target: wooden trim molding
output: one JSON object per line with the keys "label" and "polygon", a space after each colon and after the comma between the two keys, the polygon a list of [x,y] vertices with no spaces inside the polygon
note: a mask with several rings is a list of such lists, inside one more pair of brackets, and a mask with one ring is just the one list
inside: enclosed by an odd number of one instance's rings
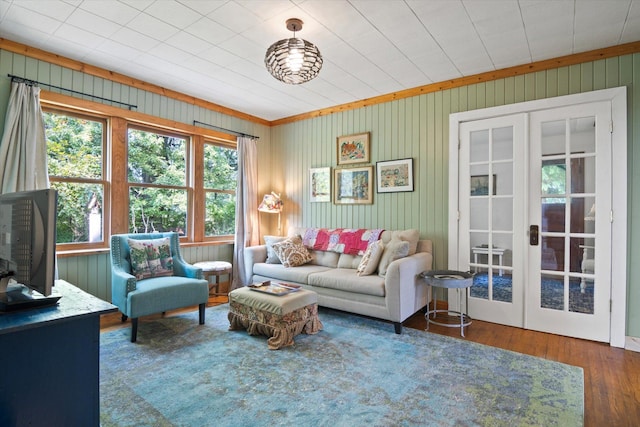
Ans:
{"label": "wooden trim molding", "polygon": [[234,117],[267,126],[277,126],[393,101],[435,92],[504,78],[522,75],[546,70],[640,52],[640,41],[633,42],[521,65],[430,84],[322,109],[271,121],[260,118],[215,104],[210,102],[133,78],[74,60],[39,49],[5,39],[0,38],[0,48],[67,68],[161,95]]}
{"label": "wooden trim molding", "polygon": [[272,126],[276,126],[360,108],[440,91],[516,76],[567,66],[640,52],[640,41],[634,42],[546,60],[511,67],[502,69],[430,84],[366,99],[357,102],[347,103],[328,108],[305,113],[269,122]]}
{"label": "wooden trim molding", "polygon": [[251,122],[269,126],[269,121],[191,96],[124,75],[98,67],[83,63],[69,58],[15,42],[0,37],[0,48],[16,53],[74,70],[139,89],[168,97],[200,107]]}

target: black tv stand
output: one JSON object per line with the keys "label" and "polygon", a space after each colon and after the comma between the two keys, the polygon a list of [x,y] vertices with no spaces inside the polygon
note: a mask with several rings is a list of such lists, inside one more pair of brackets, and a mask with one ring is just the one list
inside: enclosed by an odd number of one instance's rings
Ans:
{"label": "black tv stand", "polygon": [[58,300],[63,296],[55,292],[49,296],[45,296],[35,291],[30,290],[21,284],[12,284],[7,287],[6,291],[2,292],[0,290],[0,313],[31,309],[56,305]]}

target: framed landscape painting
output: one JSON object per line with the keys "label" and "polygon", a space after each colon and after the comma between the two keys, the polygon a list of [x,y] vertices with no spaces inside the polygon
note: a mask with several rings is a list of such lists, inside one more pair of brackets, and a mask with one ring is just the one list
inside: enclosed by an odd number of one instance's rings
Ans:
{"label": "framed landscape painting", "polygon": [[335,169],[334,178],[334,204],[372,204],[372,184],[373,166],[367,166],[365,167],[343,169]]}
{"label": "framed landscape painting", "polygon": [[414,190],[413,169],[413,158],[388,161],[381,161],[376,163],[377,179],[377,189],[378,193],[391,192],[408,192]]}
{"label": "framed landscape painting", "polygon": [[337,164],[339,165],[359,163],[368,163],[370,158],[369,137],[369,132],[357,134],[337,137],[337,151],[338,155]]}
{"label": "framed landscape painting", "polygon": [[331,178],[331,167],[323,167],[321,168],[310,168],[310,202],[330,202]]}

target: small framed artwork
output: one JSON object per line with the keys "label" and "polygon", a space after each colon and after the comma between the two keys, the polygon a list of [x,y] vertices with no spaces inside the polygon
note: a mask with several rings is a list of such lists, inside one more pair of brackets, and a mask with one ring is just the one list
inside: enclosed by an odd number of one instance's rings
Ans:
{"label": "small framed artwork", "polygon": [[377,193],[394,192],[408,192],[414,190],[413,177],[413,158],[388,161],[380,161],[376,163],[377,183]]}
{"label": "small framed artwork", "polygon": [[[470,177],[470,196],[485,196],[490,194],[489,191],[490,186],[489,179],[489,175],[476,175]],[[496,174],[493,175],[492,195],[496,195]]]}
{"label": "small framed artwork", "polygon": [[341,165],[359,163],[368,163],[370,158],[369,138],[370,132],[337,137],[337,149],[338,157],[337,164]]}
{"label": "small framed artwork", "polygon": [[334,204],[372,204],[372,192],[373,166],[362,167],[343,169],[334,169]]}
{"label": "small framed artwork", "polygon": [[310,168],[310,202],[330,202],[331,180],[331,167],[324,167],[320,168]]}

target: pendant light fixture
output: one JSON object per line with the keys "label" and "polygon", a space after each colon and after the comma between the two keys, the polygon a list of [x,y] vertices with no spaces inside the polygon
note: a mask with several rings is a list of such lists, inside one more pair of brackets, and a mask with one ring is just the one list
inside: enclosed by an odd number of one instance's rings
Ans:
{"label": "pendant light fixture", "polygon": [[314,44],[300,38],[295,38],[295,33],[302,29],[303,22],[299,19],[295,18],[291,18],[286,21],[287,28],[294,33],[292,38],[281,40],[271,45],[266,52],[265,61],[266,68],[273,77],[287,84],[301,84],[313,79],[317,76],[323,64],[323,60],[319,50]]}

